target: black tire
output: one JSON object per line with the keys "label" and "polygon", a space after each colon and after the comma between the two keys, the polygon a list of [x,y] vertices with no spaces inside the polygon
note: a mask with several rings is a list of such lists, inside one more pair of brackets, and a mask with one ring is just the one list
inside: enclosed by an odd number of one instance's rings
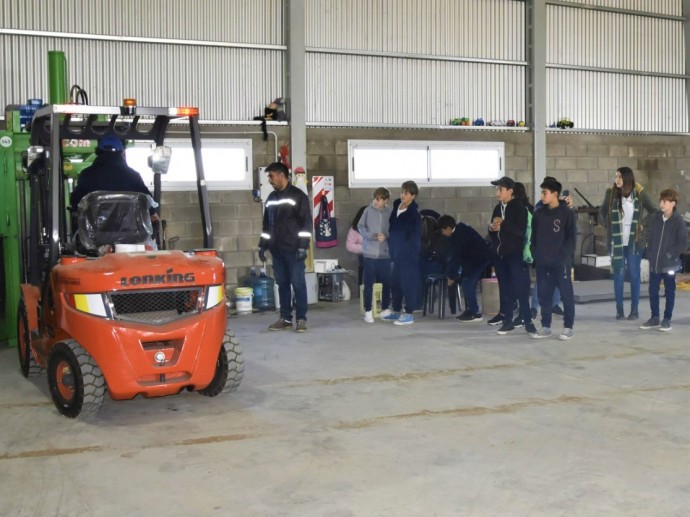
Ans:
{"label": "black tire", "polygon": [[106,389],[104,377],[100,368],[90,354],[75,341],[70,339],[55,345],[51,350],[48,360],[48,381],[50,392],[56,407],[61,414],[70,418],[87,417],[96,413],[102,405]]}
{"label": "black tire", "polygon": [[21,298],[18,305],[17,316],[17,346],[19,359],[20,369],[23,376],[27,377],[40,374],[44,372],[44,368],[40,367],[36,362],[31,351],[31,332],[28,323],[28,318],[25,303],[23,298]]}
{"label": "black tire", "polygon": [[235,335],[231,331],[226,331],[216,364],[216,368],[214,376],[211,382],[206,388],[199,390],[200,394],[205,396],[212,397],[216,396],[223,391],[234,391],[240,384],[244,374],[244,361],[241,348]]}

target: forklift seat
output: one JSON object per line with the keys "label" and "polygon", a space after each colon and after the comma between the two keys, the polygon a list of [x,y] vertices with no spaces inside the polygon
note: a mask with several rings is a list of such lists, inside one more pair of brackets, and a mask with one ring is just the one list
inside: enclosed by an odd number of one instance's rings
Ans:
{"label": "forklift seat", "polygon": [[83,197],[78,206],[78,228],[77,233],[79,244],[88,251],[98,250],[102,245],[128,244],[136,244],[150,242],[153,234],[153,228],[149,213],[150,203],[149,198],[145,194],[133,192],[121,192],[95,191]]}

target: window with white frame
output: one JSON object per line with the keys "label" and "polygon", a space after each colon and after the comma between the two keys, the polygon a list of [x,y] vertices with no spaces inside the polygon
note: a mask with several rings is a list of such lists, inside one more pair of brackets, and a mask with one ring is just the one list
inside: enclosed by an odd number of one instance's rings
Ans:
{"label": "window with white frame", "polygon": [[363,140],[348,140],[348,151],[349,187],[356,188],[387,186],[397,186],[401,181],[412,180],[423,186],[487,186],[490,181],[504,176],[504,142],[409,141]]}
{"label": "window with white frame", "polygon": [[[208,190],[251,190],[253,186],[252,169],[252,141],[248,139],[203,139],[201,151],[204,174]],[[164,141],[171,149],[171,161],[167,174],[161,175],[161,183],[163,190],[196,190],[196,170],[191,140],[170,138]],[[147,164],[153,143],[148,142],[136,142],[126,148],[126,154],[128,165],[138,171],[148,186],[152,187],[154,174]]]}

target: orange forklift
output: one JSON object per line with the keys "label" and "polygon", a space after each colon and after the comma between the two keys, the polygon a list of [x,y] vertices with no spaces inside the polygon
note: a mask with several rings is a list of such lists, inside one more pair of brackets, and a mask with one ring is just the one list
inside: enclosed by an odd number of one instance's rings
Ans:
{"label": "orange forklift", "polygon": [[[209,397],[238,388],[245,371],[241,348],[227,325],[224,264],[214,249],[208,197],[203,171],[197,108],[146,108],[131,102],[115,107],[52,103],[37,110],[30,125],[30,146],[27,153],[30,200],[21,241],[23,262],[21,293],[17,315],[18,352],[21,370],[25,377],[47,371],[49,389],[57,410],[67,418],[86,417],[99,411],[106,393],[115,400],[172,395],[186,389]],[[170,159],[170,148],[163,145],[166,133],[173,120],[176,138],[182,130],[188,131],[196,163],[197,187],[201,213],[204,249],[191,250],[154,250],[140,243],[151,239],[150,200],[140,193],[92,192],[80,202],[78,214],[71,214],[68,206],[69,184],[64,165],[70,163],[63,150],[71,142],[96,141],[111,135],[125,141],[150,141],[153,150],[148,162],[155,173],[165,173]],[[154,173],[154,200],[160,201],[160,176]]]}

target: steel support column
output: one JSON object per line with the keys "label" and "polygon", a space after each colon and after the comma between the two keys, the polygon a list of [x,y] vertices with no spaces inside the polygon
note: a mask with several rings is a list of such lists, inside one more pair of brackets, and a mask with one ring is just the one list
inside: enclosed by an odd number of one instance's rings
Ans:
{"label": "steel support column", "polygon": [[[688,119],[690,122],[690,79],[687,77],[690,76],[690,22],[687,21],[690,19],[690,0],[683,0],[683,43],[685,46],[685,91],[686,106],[685,108],[688,112]],[[690,127],[686,127],[685,130],[690,132]]]}
{"label": "steel support column", "polygon": [[528,66],[526,75],[527,79],[526,89],[527,93],[527,120],[532,129],[533,139],[533,160],[534,164],[533,175],[533,199],[535,203],[540,197],[540,185],[545,175],[546,147],[546,0],[526,0],[526,14],[525,18],[526,26],[526,43]]}
{"label": "steel support column", "polygon": [[290,144],[291,164],[293,169],[298,166],[307,167],[306,160],[306,95],[305,72],[306,65],[305,40],[305,0],[286,0],[287,5],[286,28],[288,53],[287,54],[287,77],[290,123]]}

